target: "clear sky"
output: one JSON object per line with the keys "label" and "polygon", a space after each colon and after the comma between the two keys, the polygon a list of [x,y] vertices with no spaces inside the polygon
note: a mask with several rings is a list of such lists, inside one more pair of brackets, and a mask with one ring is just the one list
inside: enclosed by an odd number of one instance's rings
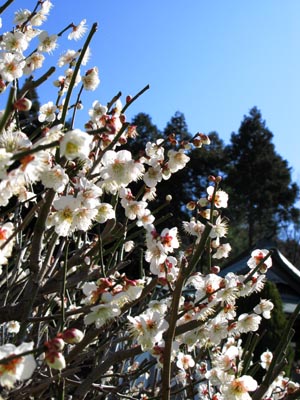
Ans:
{"label": "clear sky", "polygon": [[[183,112],[191,133],[217,131],[221,138],[228,144],[231,132],[237,132],[244,115],[255,105],[260,109],[267,126],[273,133],[277,152],[288,161],[293,170],[293,179],[300,183],[300,0],[211,0],[116,0],[112,1],[94,0],[53,0],[54,7],[44,28],[55,34],[70,22],[78,23],[85,17],[90,28],[95,21],[100,25],[91,45],[92,57],[89,66],[98,66],[100,73],[101,83],[97,90],[84,98],[85,109],[77,121],[87,121],[87,112],[94,99],[106,104],[118,91],[122,91],[124,101],[127,94],[134,95],[148,83],[151,88],[127,112],[129,119],[141,111],[149,114],[156,125],[162,130],[177,110]],[[83,42],[63,41],[51,58],[55,64],[58,55],[66,48],[78,49]],[[31,0],[16,0],[10,9],[31,8],[35,2]],[[41,101],[53,100],[56,88],[39,93]],[[55,77],[63,73],[58,69]]]}

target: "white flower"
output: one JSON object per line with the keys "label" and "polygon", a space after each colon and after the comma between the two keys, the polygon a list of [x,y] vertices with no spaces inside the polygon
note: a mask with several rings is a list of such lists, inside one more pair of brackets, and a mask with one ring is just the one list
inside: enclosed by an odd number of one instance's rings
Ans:
{"label": "white flower", "polygon": [[116,218],[115,217],[115,211],[110,203],[100,203],[97,207],[97,214],[94,218],[97,222],[101,223],[105,223],[107,220]]}
{"label": "white flower", "polygon": [[54,189],[57,193],[61,193],[62,192],[69,181],[69,178],[64,169],[59,165],[55,165],[52,169],[48,170],[41,174],[41,178],[42,182],[45,187]]}
{"label": "white flower", "polygon": [[251,257],[248,261],[247,264],[251,270],[255,268],[261,263],[259,270],[260,272],[265,273],[272,265],[272,261],[271,257],[268,257],[262,264],[262,260],[270,253],[268,250],[264,249],[261,250],[259,249],[255,250],[251,253]]}
{"label": "white flower", "polygon": [[97,88],[100,83],[100,81],[98,73],[98,69],[99,68],[95,67],[86,72],[85,76],[82,76],[82,80],[83,86],[85,90],[93,91]]}
{"label": "white flower", "polygon": [[120,308],[116,304],[112,303],[112,295],[108,293],[104,293],[101,297],[101,304],[91,307],[91,312],[84,317],[84,321],[85,325],[89,325],[95,323],[96,328],[100,328],[102,326],[107,322],[115,317],[119,316],[121,312]]}
{"label": "white flower", "polygon": [[274,304],[269,300],[261,299],[259,304],[258,305],[254,307],[254,312],[258,314],[262,314],[263,317],[267,319],[270,319],[271,317],[271,312],[274,307]]}
{"label": "white flower", "polygon": [[49,102],[41,106],[39,112],[38,120],[41,122],[51,122],[55,121],[56,117],[57,106],[52,102],[50,100]]}
{"label": "white flower", "polygon": [[251,391],[255,391],[257,387],[257,382],[250,375],[244,375],[238,378],[234,378],[230,381],[221,386],[221,391],[225,397],[223,397],[227,400],[251,400],[251,397],[248,392]]}
{"label": "white flower", "polygon": [[124,250],[125,252],[129,252],[134,249],[135,244],[134,241],[130,240],[128,242],[127,240],[124,244]]}
{"label": "white flower", "polygon": [[41,179],[41,174],[46,170],[48,170],[50,166],[50,154],[45,151],[40,151],[30,154],[24,157],[20,160],[21,164],[19,171],[23,176],[26,182],[32,182],[30,183],[36,182]]}
{"label": "white flower", "polygon": [[0,179],[4,179],[7,178],[7,174],[6,170],[8,166],[12,164],[13,162],[11,159],[12,155],[14,155],[10,152],[7,152],[6,149],[2,148],[0,148]]}
{"label": "white flower", "polygon": [[205,228],[205,225],[199,221],[198,220],[196,221],[193,217],[189,222],[187,221],[183,221],[183,227],[186,232],[191,235],[201,238],[202,235]]}
{"label": "white flower", "polygon": [[38,52],[35,52],[29,56],[25,61],[25,65],[23,69],[24,74],[28,75],[32,73],[35,70],[42,67],[43,63],[45,59],[44,55]]}
{"label": "white flower", "polygon": [[16,53],[15,54],[9,53],[3,52],[5,53],[0,53],[0,74],[2,78],[2,80],[9,82],[13,81],[15,79],[20,78],[23,74],[23,69],[25,65],[25,62],[23,58],[20,54]]}
{"label": "white flower", "polygon": [[7,51],[23,53],[22,52],[27,49],[28,45],[28,42],[26,37],[23,33],[19,31],[14,31],[16,32],[7,32],[3,34],[2,41],[1,45],[6,48]]}
{"label": "white flower", "polygon": [[53,369],[60,370],[64,369],[66,366],[66,362],[64,357],[62,353],[58,351],[50,351],[46,353],[45,354],[45,360],[49,367]]}
{"label": "white flower", "polygon": [[273,358],[273,356],[272,352],[268,351],[265,351],[265,352],[261,354],[260,359],[260,364],[262,368],[267,370],[269,367]]}
{"label": "white flower", "polygon": [[[214,201],[214,203],[215,207],[220,208],[226,208],[228,204],[228,194],[225,192],[221,190],[217,190],[215,194]],[[208,196],[208,200],[211,201],[213,196],[214,190],[215,190],[213,186],[209,186],[207,189]]]}
{"label": "white flower", "polygon": [[166,252],[172,252],[173,250],[174,249],[179,247],[179,242],[177,236],[178,232],[177,227],[175,227],[170,229],[166,228],[162,230],[160,237],[160,240]]}
{"label": "white flower", "polygon": [[176,151],[172,150],[169,150],[168,153],[169,160],[168,161],[168,167],[172,174],[173,173],[174,173],[181,169],[183,169],[187,163],[190,159],[184,152],[183,150]]}
{"label": "white flower", "polygon": [[[11,389],[16,381],[22,381],[30,378],[34,371],[36,367],[36,362],[31,354],[24,356],[16,357],[9,361],[10,362],[0,364],[0,385]],[[17,347],[12,344],[6,344],[0,347],[0,359],[6,358],[12,355],[17,355],[29,351],[33,349],[33,342],[28,343],[23,343]]]}
{"label": "white flower", "polygon": [[155,218],[149,209],[145,208],[141,214],[139,215],[138,216],[138,220],[136,223],[137,226],[142,226],[147,229],[147,227],[151,226],[153,223],[155,219]]}
{"label": "white flower", "polygon": [[[5,147],[6,151],[11,153],[16,152],[20,150],[23,150],[31,146],[32,144],[26,134],[21,131],[6,131],[1,134],[0,139],[0,147]],[[4,156],[1,156],[1,160],[2,158]]]}
{"label": "white flower", "polygon": [[75,25],[73,24],[71,33],[68,35],[68,39],[70,40],[75,39],[73,40],[78,40],[82,38],[84,35],[87,29],[86,24],[86,19],[84,19],[77,25]]}
{"label": "white flower", "polygon": [[91,150],[91,145],[93,138],[92,136],[78,129],[67,131],[61,140],[60,145],[60,155],[65,157],[68,160],[72,160],[76,158],[84,159],[88,158],[89,154]]}
{"label": "white flower", "polygon": [[146,202],[142,201],[137,201],[133,200],[129,201],[125,201],[127,200],[122,198],[121,203],[125,210],[125,214],[128,219],[133,220],[137,218],[141,219],[144,214],[145,214],[145,210],[148,204]]}
{"label": "white flower", "polygon": [[157,165],[153,167],[149,167],[146,173],[144,174],[143,179],[146,185],[150,188],[152,188],[156,186],[159,181],[160,183],[163,177],[162,174],[162,170],[160,166],[161,165]]}
{"label": "white flower", "polygon": [[50,225],[54,225],[55,230],[58,235],[64,237],[71,233],[75,230],[75,226],[73,224],[74,217],[80,206],[80,201],[76,198],[70,195],[66,195],[54,201],[53,204],[54,207],[57,211],[51,216],[49,221]]}
{"label": "white flower", "polygon": [[254,332],[258,330],[260,323],[262,318],[258,315],[254,314],[249,314],[245,313],[240,315],[238,319],[236,328],[238,332],[242,333],[246,333],[252,331]]}
{"label": "white flower", "polygon": [[65,53],[60,56],[58,61],[57,63],[59,67],[62,67],[63,65],[72,64],[76,59],[79,55],[80,54],[78,51],[72,50],[67,50]]}
{"label": "white flower", "polygon": [[17,321],[9,321],[6,325],[7,332],[10,333],[18,333],[20,329],[20,323]]}
{"label": "white flower", "polygon": [[19,25],[20,25],[27,21],[29,17],[31,14],[30,10],[26,9],[21,9],[23,10],[19,10],[14,13],[15,17],[14,18],[14,24]]}
{"label": "white flower", "polygon": [[226,258],[228,257],[231,250],[231,247],[229,243],[225,243],[223,244],[222,244],[217,247],[217,251],[212,256],[212,258],[220,259],[222,258]]}
{"label": "white flower", "polygon": [[144,313],[136,317],[127,316],[129,323],[128,327],[131,334],[136,337],[143,350],[149,350],[153,348],[153,344],[159,342],[162,338],[163,333],[168,327],[168,323],[160,312],[149,309],[147,309]]}
{"label": "white flower", "polygon": [[100,170],[100,174],[104,182],[104,187],[109,189],[109,190],[127,186],[130,182],[138,180],[142,175],[144,170],[143,164],[133,161],[131,153],[127,150],[123,150],[116,152],[112,150],[108,150],[103,156],[102,161],[102,167]]}
{"label": "white flower", "polygon": [[52,51],[56,49],[58,45],[57,42],[58,36],[55,34],[49,36],[47,32],[46,31],[42,31],[39,35],[39,37],[40,43],[38,47],[38,51],[43,52],[52,53]]}
{"label": "white flower", "polygon": [[40,10],[43,15],[48,15],[50,11],[50,10],[53,6],[53,5],[50,0],[44,0],[41,4],[41,10]]}
{"label": "white flower", "polygon": [[183,352],[179,352],[177,355],[177,360],[176,364],[178,368],[185,370],[189,368],[190,368],[194,367],[195,363],[195,362],[191,355],[182,353]]}
{"label": "white flower", "polygon": [[99,101],[94,101],[92,105],[92,108],[88,111],[90,117],[93,122],[97,122],[98,123],[100,121],[101,117],[105,116],[108,110],[107,107],[100,104]]}
{"label": "white flower", "polygon": [[163,140],[164,139],[158,139],[155,143],[147,142],[145,149],[146,154],[149,158],[149,164],[152,165],[158,164],[164,160],[164,147],[162,146]]}
{"label": "white flower", "polygon": [[46,15],[41,12],[41,10],[37,12],[32,16],[30,22],[32,25],[33,26],[40,26],[46,21],[47,17]]}
{"label": "white flower", "polygon": [[221,238],[226,236],[228,229],[228,224],[226,220],[222,220],[221,216],[219,216],[214,224],[210,233],[210,237],[214,239],[217,238]]}

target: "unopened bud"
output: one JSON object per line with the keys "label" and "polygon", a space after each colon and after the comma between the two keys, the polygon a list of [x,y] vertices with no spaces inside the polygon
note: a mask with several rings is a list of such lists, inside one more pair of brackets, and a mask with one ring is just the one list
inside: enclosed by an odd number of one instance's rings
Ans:
{"label": "unopened bud", "polygon": [[211,269],[211,273],[216,274],[218,274],[220,271],[220,267],[218,266],[212,266]]}
{"label": "unopened bud", "polygon": [[29,111],[31,109],[32,105],[32,101],[26,98],[19,98],[14,104],[14,108],[19,111]]}
{"label": "unopened bud", "polygon": [[0,81],[0,93],[2,93],[6,90],[7,86],[5,82],[5,80],[4,82],[1,78]]}
{"label": "unopened bud", "polygon": [[64,347],[65,344],[63,339],[59,337],[55,337],[55,338],[50,340],[45,343],[45,347],[47,348],[49,352],[56,351],[61,351]]}
{"label": "unopened bud", "polygon": [[128,95],[126,97],[126,103],[128,103],[132,100],[132,96]]}
{"label": "unopened bud", "polygon": [[129,252],[133,249],[135,245],[133,241],[131,239],[130,241],[126,241],[124,244],[124,248],[125,252]]}
{"label": "unopened bud", "polygon": [[198,201],[198,205],[201,207],[206,207],[208,204],[209,203],[207,199],[205,198],[200,198]]}
{"label": "unopened bud", "polygon": [[51,352],[46,352],[45,356],[45,360],[49,367],[53,369],[61,370],[65,368],[66,366],[66,364],[64,356],[63,357],[62,353],[54,351],[49,351]]}
{"label": "unopened bud", "polygon": [[70,344],[75,344],[81,342],[84,336],[84,333],[81,331],[75,328],[72,328],[68,329],[61,334],[62,339],[67,343]]}
{"label": "unopened bud", "polygon": [[169,194],[165,196],[167,197],[165,198],[167,202],[171,202],[172,198],[173,197]]}
{"label": "unopened bud", "polygon": [[196,207],[196,203],[195,201],[192,201],[188,202],[186,206],[188,210],[193,211]]}
{"label": "unopened bud", "polygon": [[202,140],[198,137],[197,137],[193,139],[193,145],[197,148],[201,148],[202,146]]}

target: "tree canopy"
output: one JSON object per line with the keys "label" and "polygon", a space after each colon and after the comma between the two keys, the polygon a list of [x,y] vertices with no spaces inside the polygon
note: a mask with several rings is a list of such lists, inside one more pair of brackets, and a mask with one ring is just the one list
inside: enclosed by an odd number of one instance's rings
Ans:
{"label": "tree canopy", "polygon": [[244,226],[247,231],[247,238],[249,246],[253,245],[255,241],[264,237],[275,237],[279,232],[282,224],[290,222],[298,218],[299,216],[295,203],[299,189],[296,183],[292,182],[291,169],[288,164],[276,151],[272,141],[273,135],[262,118],[261,112],[254,106],[250,111],[248,116],[245,116],[237,133],[232,133],[230,143],[226,148],[227,159],[225,185],[230,196],[231,208],[230,218],[236,226]]}

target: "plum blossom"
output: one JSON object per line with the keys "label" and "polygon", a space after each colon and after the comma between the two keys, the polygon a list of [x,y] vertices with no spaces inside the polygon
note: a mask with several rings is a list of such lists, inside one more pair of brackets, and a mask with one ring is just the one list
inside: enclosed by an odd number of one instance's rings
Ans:
{"label": "plum blossom", "polygon": [[185,154],[183,149],[179,150],[180,151],[169,150],[168,155],[169,159],[168,162],[168,168],[172,174],[173,173],[174,173],[181,169],[183,169],[190,159],[190,157],[189,157]]}
{"label": "plum blossom", "polygon": [[77,25],[72,24],[72,30],[70,34],[69,32],[68,39],[71,40],[77,40],[81,39],[84,35],[87,29],[86,24],[86,19],[84,19]]}
{"label": "plum blossom", "polygon": [[44,55],[38,52],[35,52],[29,56],[25,59],[25,65],[23,69],[24,74],[29,75],[34,71],[39,68],[41,68],[45,59]]}
{"label": "plum blossom", "polygon": [[28,41],[26,37],[23,33],[19,31],[14,31],[16,32],[5,32],[2,37],[2,39],[1,46],[5,48],[6,48],[7,51],[21,53],[27,49],[28,45]]}
{"label": "plum blossom", "polygon": [[105,223],[107,220],[114,219],[115,217],[115,211],[110,203],[101,203],[96,207],[97,209],[97,213],[94,218],[97,222],[101,223]]}
{"label": "plum blossom", "polygon": [[92,136],[78,129],[74,129],[65,133],[65,134],[61,140],[60,145],[60,155],[65,157],[68,160],[74,160],[75,158],[84,159],[88,158],[91,148],[92,140]]}
{"label": "plum blossom", "polygon": [[52,203],[56,211],[49,218],[48,222],[51,227],[53,225],[55,230],[58,235],[63,237],[67,236],[71,233],[76,229],[74,222],[75,216],[78,211],[80,207],[80,200],[76,198],[71,195],[66,195],[68,196],[63,196]]}
{"label": "plum blossom", "polygon": [[2,346],[0,346],[0,360],[8,357],[13,355],[16,356],[9,361],[5,363],[0,364],[0,385],[11,389],[15,382],[29,379],[32,375],[36,367],[36,363],[34,358],[31,354],[24,356],[18,355],[33,349],[33,341],[28,343],[22,343],[21,345],[17,346],[9,343]]}
{"label": "plum blossom", "polygon": [[138,343],[142,346],[143,350],[148,350],[152,349],[154,343],[159,342],[162,338],[163,333],[168,327],[168,323],[163,317],[160,312],[148,309],[143,313],[136,317],[126,316],[129,322],[128,327],[130,332],[132,336],[136,337]]}
{"label": "plum blossom", "polygon": [[[228,194],[225,192],[221,190],[217,190],[215,194],[214,201],[214,203],[215,207],[220,208],[227,208],[228,202]],[[208,196],[208,200],[211,201],[214,193],[215,189],[213,186],[209,186],[207,189]]]}
{"label": "plum blossom", "polygon": [[100,328],[102,326],[107,322],[112,319],[120,315],[121,311],[119,306],[116,303],[112,302],[113,296],[109,293],[103,293],[101,297],[101,301],[98,305],[91,307],[91,312],[84,317],[84,321],[85,325],[89,325],[95,323],[96,328]]}
{"label": "plum blossom", "polygon": [[41,122],[54,122],[56,118],[57,107],[53,102],[49,101],[49,102],[41,106],[39,112],[38,120]]}
{"label": "plum blossom", "polygon": [[12,253],[15,240],[14,236],[9,242],[8,240],[12,235],[14,231],[14,227],[12,223],[11,222],[7,222],[3,224],[0,224],[0,248],[1,246],[0,253],[0,274],[1,272],[1,265],[3,265],[7,264],[8,260]]}
{"label": "plum blossom", "polygon": [[121,150],[117,152],[109,150],[105,152],[102,158],[102,168],[100,168],[100,174],[104,182],[103,187],[110,192],[115,193],[118,188],[125,187],[131,182],[136,181],[141,178],[144,171],[144,166],[140,163],[133,160],[131,153],[127,150]]}
{"label": "plum blossom", "polygon": [[42,182],[45,187],[54,189],[57,193],[62,193],[69,181],[69,178],[65,171],[66,170],[59,165],[55,165],[54,167],[50,169],[43,172],[42,171],[41,178]]}
{"label": "plum blossom", "polygon": [[57,47],[58,46],[57,42],[58,36],[55,34],[49,36],[48,33],[49,32],[43,31],[39,34],[40,45],[39,43],[38,50],[40,52],[47,52],[48,54],[53,52]]}
{"label": "plum blossom", "polygon": [[14,53],[2,52],[4,53],[0,53],[0,74],[3,80],[9,82],[13,81],[15,79],[20,78],[23,74],[23,69],[25,65],[25,61],[21,55],[17,53],[13,54]]}
{"label": "plum blossom", "polygon": [[89,91],[93,91],[97,88],[100,83],[100,81],[98,73],[98,69],[99,68],[95,67],[86,72],[86,74],[81,78],[84,89]]}
{"label": "plum blossom", "polygon": [[260,357],[260,364],[263,369],[268,370],[269,367],[273,358],[273,355],[271,351],[267,350],[268,351],[263,352]]}
{"label": "plum blossom", "polygon": [[253,314],[251,314],[244,313],[240,315],[238,319],[236,328],[238,332],[242,333],[246,333],[252,331],[254,332],[258,330],[260,323],[262,319],[260,316],[252,313]]}
{"label": "plum blossom", "polygon": [[224,243],[220,245],[217,245],[217,249],[216,251],[212,256],[212,258],[219,259],[223,258],[227,258],[228,257],[231,250],[231,247],[229,243]]}
{"label": "plum blossom", "polygon": [[159,181],[160,183],[163,178],[162,171],[162,167],[161,169],[160,165],[156,165],[158,166],[151,167],[150,166],[145,174],[144,173],[143,179],[146,185],[150,188],[152,188],[156,186]]}
{"label": "plum blossom", "polygon": [[248,392],[255,391],[257,387],[257,381],[252,378],[252,377],[248,375],[244,375],[237,378],[232,378],[221,387],[221,391],[227,400],[251,400],[251,397]]}
{"label": "plum blossom", "polygon": [[270,319],[271,317],[271,312],[274,307],[274,304],[269,300],[261,299],[259,304],[258,305],[254,307],[254,312],[258,314],[262,314],[262,316],[266,319]]}
{"label": "plum blossom", "polygon": [[191,355],[182,353],[183,352],[179,352],[177,355],[177,361],[176,363],[177,367],[183,370],[194,367],[195,366],[195,362]]}
{"label": "plum blossom", "polygon": [[255,268],[261,263],[259,270],[260,272],[265,273],[272,265],[272,261],[271,257],[268,257],[262,264],[263,259],[268,255],[271,253],[267,250],[265,249],[259,250],[261,249],[256,249],[251,253],[251,257],[248,261],[247,264],[251,270]]}

